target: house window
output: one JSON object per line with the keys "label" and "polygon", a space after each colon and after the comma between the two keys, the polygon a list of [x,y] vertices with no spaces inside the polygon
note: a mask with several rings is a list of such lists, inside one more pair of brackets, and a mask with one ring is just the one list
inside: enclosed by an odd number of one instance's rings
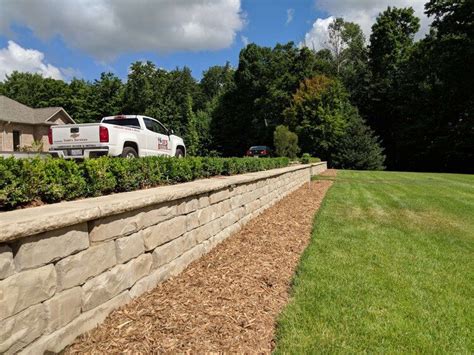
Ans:
{"label": "house window", "polygon": [[20,147],[20,131],[13,130],[13,150],[15,151],[19,151]]}

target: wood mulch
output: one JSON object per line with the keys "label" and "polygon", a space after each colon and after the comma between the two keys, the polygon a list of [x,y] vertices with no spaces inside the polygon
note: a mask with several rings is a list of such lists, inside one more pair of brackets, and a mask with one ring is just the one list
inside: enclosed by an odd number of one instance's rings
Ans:
{"label": "wood mulch", "polygon": [[[270,353],[274,348],[275,319],[288,301],[290,283],[301,254],[310,240],[313,218],[333,181],[319,180],[304,185],[249,222],[244,228],[220,244],[209,253],[193,263],[179,275],[170,279],[123,307],[111,313],[102,325],[78,338],[74,344],[67,349],[66,353],[99,353],[200,352]],[[328,170],[325,175],[335,176],[335,170]]]}

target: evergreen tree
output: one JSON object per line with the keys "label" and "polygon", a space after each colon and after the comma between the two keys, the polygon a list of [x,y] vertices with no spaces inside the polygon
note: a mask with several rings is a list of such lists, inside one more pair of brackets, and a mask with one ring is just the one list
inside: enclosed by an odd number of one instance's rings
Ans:
{"label": "evergreen tree", "polygon": [[385,157],[379,142],[373,131],[365,123],[355,110],[354,112],[344,135],[336,141],[332,157],[333,165],[338,168],[342,169],[365,170],[383,170]]}

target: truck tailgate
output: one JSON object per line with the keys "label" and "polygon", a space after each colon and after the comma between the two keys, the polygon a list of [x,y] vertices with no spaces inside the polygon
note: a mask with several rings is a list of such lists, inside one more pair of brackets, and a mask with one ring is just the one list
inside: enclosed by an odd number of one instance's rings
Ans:
{"label": "truck tailgate", "polygon": [[82,124],[70,125],[52,126],[52,137],[53,145],[58,146],[78,146],[89,145],[99,143],[99,129],[100,123],[93,123],[89,124]]}

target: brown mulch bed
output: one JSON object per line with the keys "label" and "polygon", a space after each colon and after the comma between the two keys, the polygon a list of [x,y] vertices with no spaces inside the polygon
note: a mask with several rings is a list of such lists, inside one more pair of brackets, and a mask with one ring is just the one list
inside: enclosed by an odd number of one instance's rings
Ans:
{"label": "brown mulch bed", "polygon": [[[165,282],[118,310],[111,313],[104,323],[92,331],[78,338],[74,344],[66,350],[67,353],[172,352],[224,352],[267,353],[272,351],[276,318],[288,300],[290,283],[301,254],[310,240],[313,217],[332,181],[320,180],[306,184],[252,220],[240,231],[220,244],[208,254],[191,264],[183,273]],[[328,170],[325,175],[335,176],[335,171]]]}

